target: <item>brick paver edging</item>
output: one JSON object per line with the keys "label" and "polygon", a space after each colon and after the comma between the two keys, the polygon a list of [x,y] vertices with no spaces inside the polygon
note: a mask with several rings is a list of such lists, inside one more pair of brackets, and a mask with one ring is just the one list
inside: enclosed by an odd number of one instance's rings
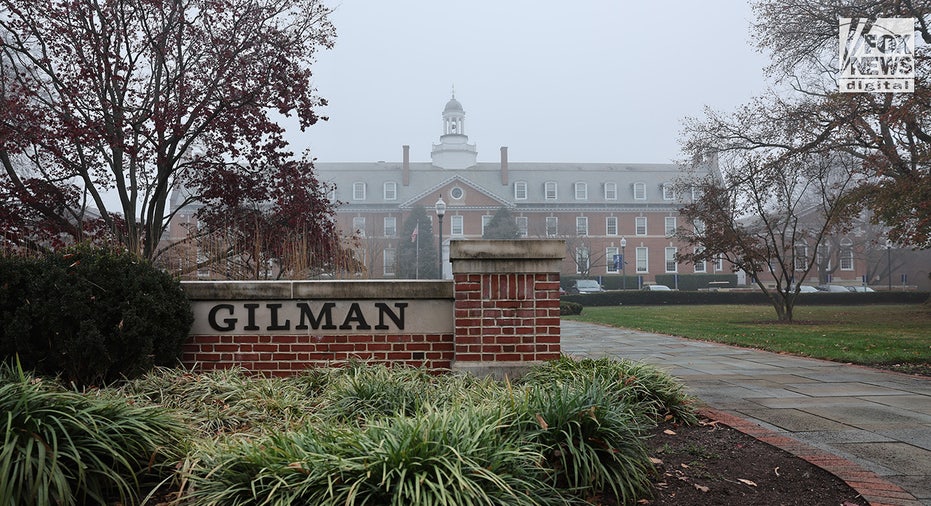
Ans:
{"label": "brick paver edging", "polygon": [[922,506],[921,502],[902,488],[863,468],[857,464],[761,426],[732,414],[705,407],[699,409],[699,413],[703,416],[721,423],[773,446],[782,449],[823,469],[843,480],[874,506]]}

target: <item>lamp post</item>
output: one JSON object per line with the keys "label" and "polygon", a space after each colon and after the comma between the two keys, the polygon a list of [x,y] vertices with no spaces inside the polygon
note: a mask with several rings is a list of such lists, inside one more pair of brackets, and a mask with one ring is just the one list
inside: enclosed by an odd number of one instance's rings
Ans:
{"label": "lamp post", "polygon": [[891,255],[892,241],[888,239],[886,241],[887,258],[888,282],[888,291],[891,292],[892,282],[891,259]]}
{"label": "lamp post", "polygon": [[626,261],[625,250],[627,242],[626,237],[621,236],[623,237],[620,239],[621,255],[622,279],[622,286],[625,291],[626,289]]}
{"label": "lamp post", "polygon": [[446,210],[446,204],[441,194],[435,205],[435,211],[438,218],[439,231],[438,262],[439,272],[439,279],[443,279],[443,241],[442,236],[443,224],[443,220]]}

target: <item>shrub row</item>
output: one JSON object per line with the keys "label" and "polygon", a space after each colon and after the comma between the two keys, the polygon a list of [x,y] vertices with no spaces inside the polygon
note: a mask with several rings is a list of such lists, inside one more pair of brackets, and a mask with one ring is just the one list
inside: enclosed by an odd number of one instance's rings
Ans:
{"label": "shrub row", "polygon": [[[702,305],[731,304],[761,305],[770,304],[768,297],[760,291],[737,292],[727,291],[712,292],[708,291],[671,291],[655,292],[636,290],[610,291],[597,293],[564,295],[560,301],[577,303],[587,306],[649,305],[673,304],[678,305]],[[847,305],[870,304],[919,304],[929,299],[929,292],[867,292],[833,293],[800,293],[796,304],[803,305]]]}

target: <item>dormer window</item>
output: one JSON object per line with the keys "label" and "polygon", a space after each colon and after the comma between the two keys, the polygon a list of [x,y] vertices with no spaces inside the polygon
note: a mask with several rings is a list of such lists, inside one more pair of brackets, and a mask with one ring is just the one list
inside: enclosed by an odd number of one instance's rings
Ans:
{"label": "dormer window", "polygon": [[635,200],[646,200],[646,184],[642,182],[638,182],[633,184],[633,196]]}

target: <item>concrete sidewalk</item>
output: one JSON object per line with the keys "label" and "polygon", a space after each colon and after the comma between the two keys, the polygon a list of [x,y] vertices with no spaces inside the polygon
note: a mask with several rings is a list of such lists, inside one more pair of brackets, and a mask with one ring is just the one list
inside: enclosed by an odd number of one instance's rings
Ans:
{"label": "concrete sidewalk", "polygon": [[873,504],[931,505],[931,380],[861,367],[740,348],[630,330],[564,320],[561,329],[561,345],[563,353],[579,357],[597,357],[608,356],[652,363],[682,380],[690,393],[724,417],[724,422],[812,461],[848,482]]}

